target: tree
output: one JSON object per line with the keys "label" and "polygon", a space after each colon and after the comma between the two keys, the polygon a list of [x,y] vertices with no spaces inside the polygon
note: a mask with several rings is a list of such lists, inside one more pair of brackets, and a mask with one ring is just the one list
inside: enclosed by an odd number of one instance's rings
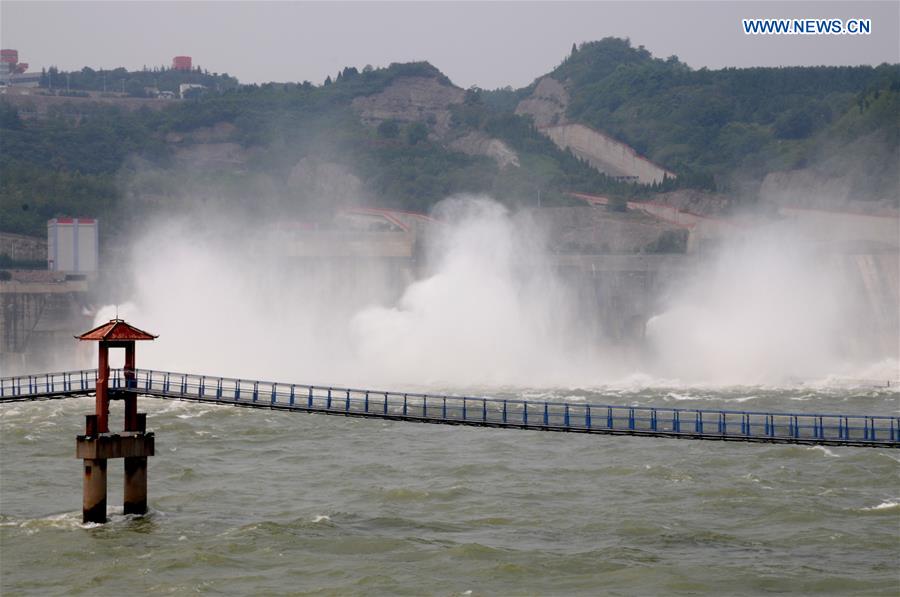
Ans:
{"label": "tree", "polygon": [[571,50],[570,56],[574,56],[577,52],[577,48],[576,43],[573,42]]}
{"label": "tree", "polygon": [[808,112],[804,109],[798,109],[784,113],[776,120],[775,127],[775,133],[778,138],[785,139],[802,139],[808,137],[811,133],[813,129],[813,121]]}
{"label": "tree", "polygon": [[413,122],[407,126],[406,131],[407,140],[410,145],[415,145],[424,140],[427,139],[428,133],[427,127],[421,122]]}
{"label": "tree", "polygon": [[378,135],[384,138],[392,139],[398,137],[399,133],[399,126],[395,120],[386,120],[381,122],[377,128]]}
{"label": "tree", "polygon": [[145,97],[146,95],[143,84],[140,80],[136,78],[132,78],[127,81],[125,88],[127,94],[132,97]]}

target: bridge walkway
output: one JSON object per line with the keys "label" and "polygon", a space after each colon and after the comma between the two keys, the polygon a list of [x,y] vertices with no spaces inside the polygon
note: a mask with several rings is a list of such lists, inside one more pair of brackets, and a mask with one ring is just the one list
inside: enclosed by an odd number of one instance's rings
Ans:
{"label": "bridge walkway", "polygon": [[[134,371],[135,379],[126,387],[125,371],[113,368],[110,381],[110,390],[164,398],[246,407],[425,423],[629,436],[787,444],[900,448],[900,416],[828,413],[770,412],[610,405],[580,402],[540,401],[384,391],[318,386],[139,369]],[[0,402],[64,398],[93,394],[97,370],[74,371],[0,378]]]}

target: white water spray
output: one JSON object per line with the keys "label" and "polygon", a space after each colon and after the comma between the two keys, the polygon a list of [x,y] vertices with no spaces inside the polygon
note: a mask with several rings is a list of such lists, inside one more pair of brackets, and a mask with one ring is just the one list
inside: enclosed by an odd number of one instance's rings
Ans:
{"label": "white water spray", "polygon": [[[607,385],[694,384],[734,385],[775,384],[853,374],[842,351],[842,338],[861,308],[845,290],[845,282],[804,246],[779,234],[758,237],[723,251],[721,257],[673,290],[664,310],[648,322],[646,356],[636,363],[623,357],[623,347],[604,344],[594,333],[593,309],[573,300],[574,293],[552,268],[534,227],[485,198],[452,198],[438,207],[445,225],[428,250],[429,274],[398,291],[388,275],[376,266],[351,272],[327,267],[299,268],[281,258],[266,229],[242,236],[199,229],[188,221],[153,226],[134,250],[135,291],[132,303],[119,305],[119,314],[161,337],[139,347],[138,362],[142,367],[322,384],[393,387],[595,387]],[[887,355],[885,362],[896,371],[896,355]],[[111,307],[98,314],[98,321],[112,317]]]}

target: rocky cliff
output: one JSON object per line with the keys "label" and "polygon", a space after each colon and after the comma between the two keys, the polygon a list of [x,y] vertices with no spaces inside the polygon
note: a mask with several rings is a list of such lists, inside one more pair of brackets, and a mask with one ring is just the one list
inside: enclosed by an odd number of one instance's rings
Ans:
{"label": "rocky cliff", "polygon": [[471,131],[455,137],[451,125],[452,114],[451,107],[463,103],[465,91],[432,77],[398,77],[383,91],[373,95],[355,98],[352,103],[353,108],[358,112],[363,123],[369,126],[376,126],[385,121],[391,120],[403,123],[422,122],[428,125],[432,140],[445,142],[449,148],[471,155],[482,155],[494,159],[501,168],[511,165],[518,167],[520,162],[515,152],[500,140],[492,138],[478,131]]}
{"label": "rocky cliff", "polygon": [[583,124],[571,123],[566,120],[566,111],[569,101],[569,95],[562,83],[549,76],[539,81],[531,95],[519,102],[515,114],[531,116],[536,126],[562,149],[568,149],[599,171],[613,177],[650,184],[675,175],[640,155],[629,146]]}
{"label": "rocky cliff", "polygon": [[516,115],[526,115],[531,116],[535,125],[540,128],[564,124],[567,122],[565,116],[569,101],[569,95],[562,84],[551,77],[545,77],[539,81],[531,95],[519,102],[515,110]]}
{"label": "rocky cliff", "polygon": [[462,103],[466,91],[456,87],[448,85],[433,77],[400,77],[395,80],[382,92],[372,95],[355,98],[352,103],[353,108],[357,110],[363,123],[374,127],[386,120],[395,120],[401,122],[423,122],[428,124],[434,133],[440,136],[444,135],[449,131],[451,118],[450,105]]}
{"label": "rocky cliff", "polygon": [[473,131],[453,140],[447,144],[449,148],[471,155],[483,155],[494,159],[501,168],[508,166],[520,167],[518,155],[504,143],[498,139],[492,138],[479,131]]}
{"label": "rocky cliff", "polygon": [[543,132],[554,141],[559,148],[571,150],[574,155],[586,161],[598,170],[616,178],[634,180],[643,184],[660,183],[667,177],[675,178],[673,173],[662,168],[640,155],[632,148],[582,124],[566,124],[544,128]]}

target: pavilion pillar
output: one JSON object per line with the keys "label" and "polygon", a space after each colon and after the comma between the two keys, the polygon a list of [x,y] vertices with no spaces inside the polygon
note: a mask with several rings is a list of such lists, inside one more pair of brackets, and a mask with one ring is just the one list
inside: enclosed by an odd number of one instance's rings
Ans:
{"label": "pavilion pillar", "polygon": [[109,380],[109,369],[108,352],[109,348],[107,342],[99,342],[99,348],[98,371],[96,385],[95,412],[97,415],[97,433],[107,433],[109,430],[109,392],[108,388]]}

